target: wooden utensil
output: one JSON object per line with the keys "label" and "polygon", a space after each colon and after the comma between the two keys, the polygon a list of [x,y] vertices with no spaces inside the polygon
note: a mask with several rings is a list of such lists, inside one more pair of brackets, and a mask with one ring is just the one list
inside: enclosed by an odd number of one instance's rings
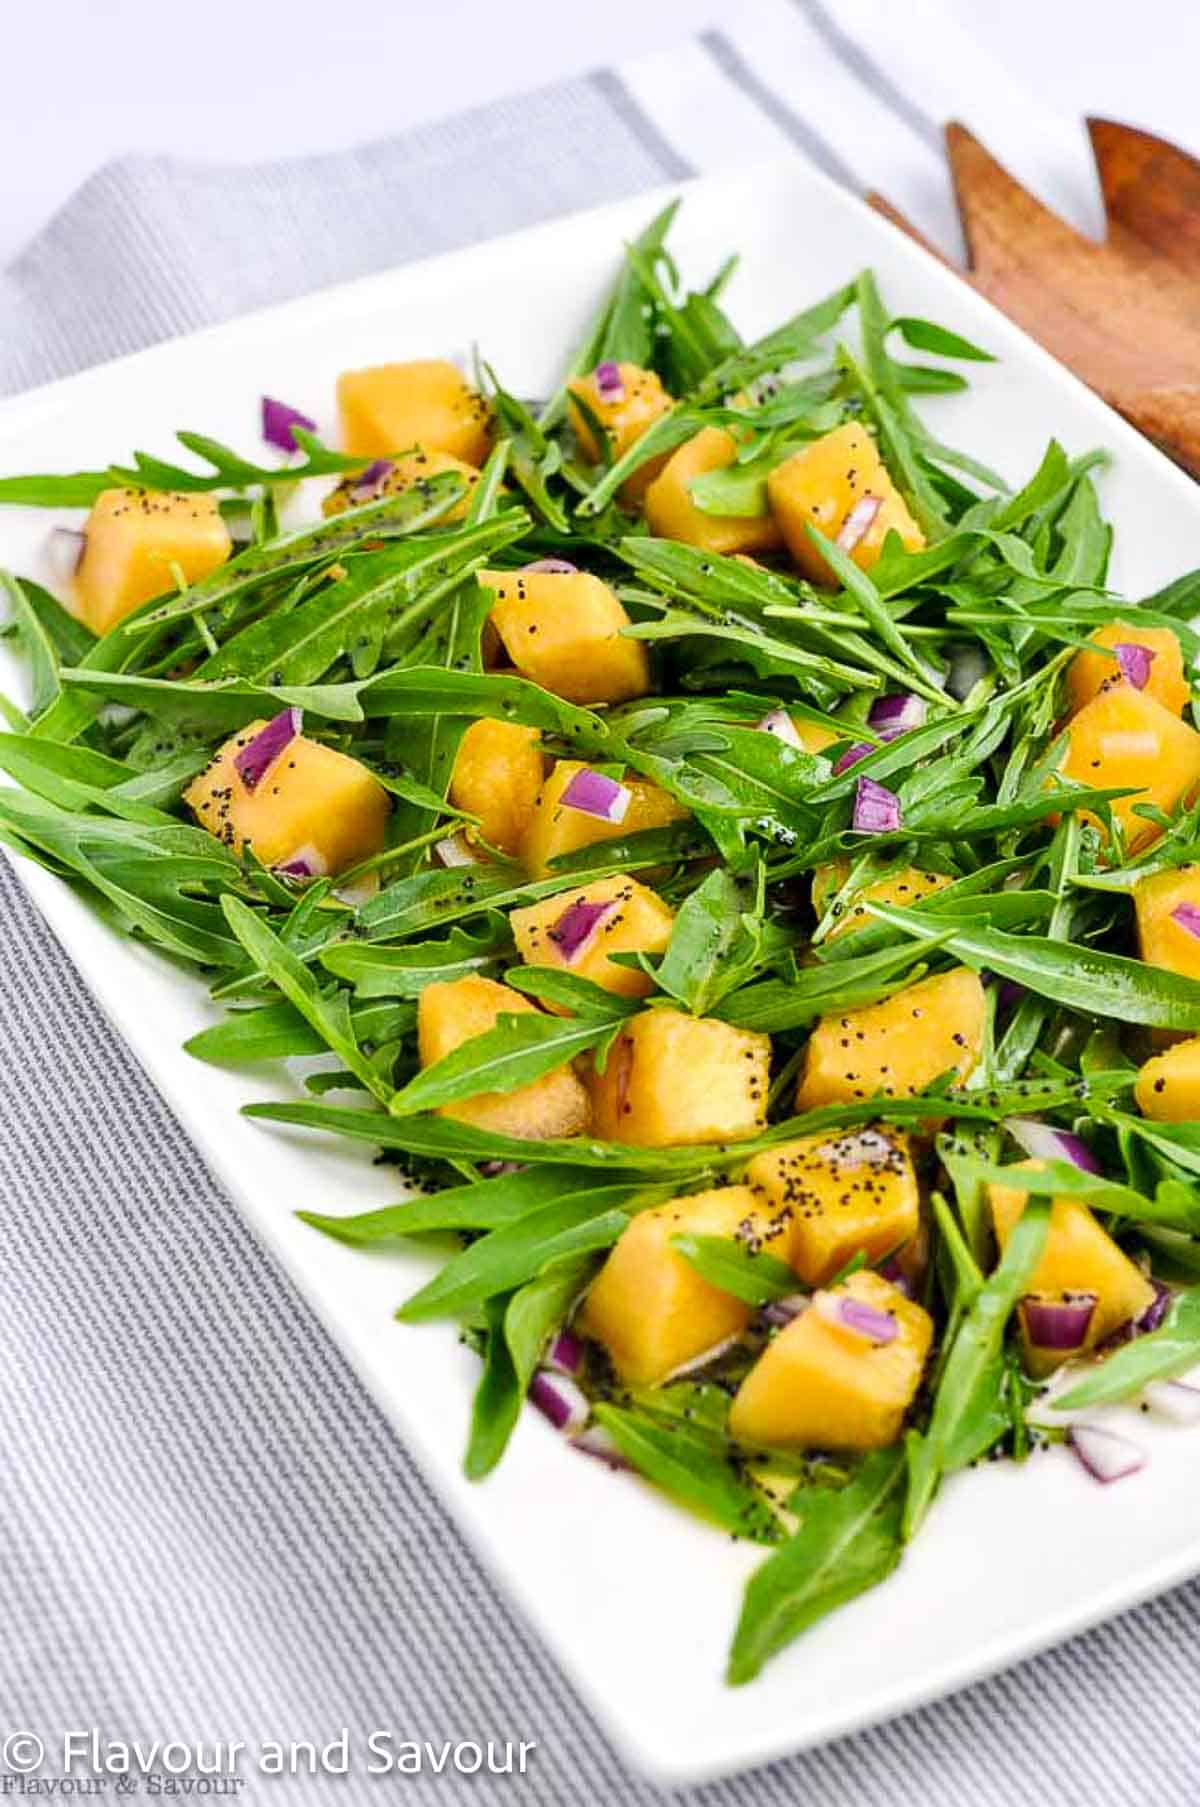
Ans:
{"label": "wooden utensil", "polygon": [[[1109,230],[1100,243],[1081,235],[1022,187],[962,124],[951,122],[945,129],[947,151],[970,262],[961,274],[1193,475],[1200,478],[1200,160],[1151,134],[1110,121],[1090,118],[1087,123],[1100,180]],[[870,194],[870,204],[930,250],[935,249],[883,196]]]}

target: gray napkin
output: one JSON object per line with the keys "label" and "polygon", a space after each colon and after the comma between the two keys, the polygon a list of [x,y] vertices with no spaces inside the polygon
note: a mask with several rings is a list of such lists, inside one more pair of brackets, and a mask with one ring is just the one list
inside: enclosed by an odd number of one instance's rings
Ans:
{"label": "gray napkin", "polygon": [[[0,866],[0,1732],[31,1731],[45,1740],[49,1777],[64,1730],[91,1727],[124,1739],[317,1739],[393,1727],[398,1740],[537,1740],[525,1777],[250,1780],[243,1798],[368,1803],[397,1785],[415,1802],[647,1803],[669,1798],[717,1807],[822,1801],[828,1807],[981,1807],[1044,1799],[1069,1807],[1127,1799],[1191,1807],[1200,1784],[1194,1713],[1200,1680],[1195,1583],[943,1704],[745,1778],[669,1795],[628,1772],[554,1665],[484,1577],[386,1422],[286,1279],[255,1242],[21,890],[10,867]],[[0,280],[0,389],[16,389],[272,301],[684,176],[688,165],[616,75],[604,72],[344,155],[233,171],[138,157],[98,173]]]}

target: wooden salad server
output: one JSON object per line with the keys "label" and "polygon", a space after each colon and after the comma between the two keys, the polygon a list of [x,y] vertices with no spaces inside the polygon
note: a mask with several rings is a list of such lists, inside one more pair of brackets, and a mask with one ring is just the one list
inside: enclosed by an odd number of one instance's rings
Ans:
{"label": "wooden salad server", "polygon": [[[1158,137],[1108,120],[1087,119],[1109,229],[1099,243],[1079,233],[1022,187],[963,125],[952,121],[945,129],[947,151],[970,262],[961,275],[1195,477],[1200,477],[1200,160]],[[869,194],[870,205],[948,263],[884,196]]]}

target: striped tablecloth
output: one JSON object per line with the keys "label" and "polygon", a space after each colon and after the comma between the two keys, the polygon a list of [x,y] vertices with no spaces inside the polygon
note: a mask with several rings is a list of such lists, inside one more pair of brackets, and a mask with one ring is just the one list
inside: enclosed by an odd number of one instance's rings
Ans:
{"label": "striped tablecloth", "polygon": [[[521,1780],[448,1777],[250,1781],[246,1797],[367,1803],[390,1785],[415,1801],[645,1804],[668,1797],[626,1770],[560,1674],[484,1578],[388,1426],[301,1300],[251,1237],[143,1073],[100,1014],[8,867],[0,866],[0,1734],[29,1729],[54,1749],[65,1728],[94,1726],[123,1739],[301,1738],[392,1725],[414,1738],[536,1738],[539,1748]],[[236,169],[138,157],[102,168],[0,280],[0,391],[18,389],[276,300],[772,150],[792,148],[852,187],[882,187],[933,238],[953,250],[958,233],[940,148],[940,122],[959,114],[1052,202],[1085,219],[1095,202],[1079,123],[1046,115],[939,16],[935,1],[767,0],[668,54],[604,70],[339,156]],[[822,1801],[824,1807],[989,1807],[1043,1799],[1068,1807],[1128,1800],[1192,1807],[1200,1794],[1196,1584],[942,1704],[754,1775],[670,1797],[712,1807]]]}

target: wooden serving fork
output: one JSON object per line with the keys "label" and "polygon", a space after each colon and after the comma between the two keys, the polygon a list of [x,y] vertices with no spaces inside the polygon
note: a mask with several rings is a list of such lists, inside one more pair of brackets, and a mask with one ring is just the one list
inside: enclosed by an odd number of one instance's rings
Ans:
{"label": "wooden serving fork", "polygon": [[[1109,228],[1100,243],[1081,235],[1022,187],[959,122],[946,126],[947,151],[970,262],[962,275],[1195,477],[1200,478],[1200,161],[1172,144],[1143,131],[1100,119],[1087,120]],[[884,196],[870,194],[872,206],[948,263]]]}

